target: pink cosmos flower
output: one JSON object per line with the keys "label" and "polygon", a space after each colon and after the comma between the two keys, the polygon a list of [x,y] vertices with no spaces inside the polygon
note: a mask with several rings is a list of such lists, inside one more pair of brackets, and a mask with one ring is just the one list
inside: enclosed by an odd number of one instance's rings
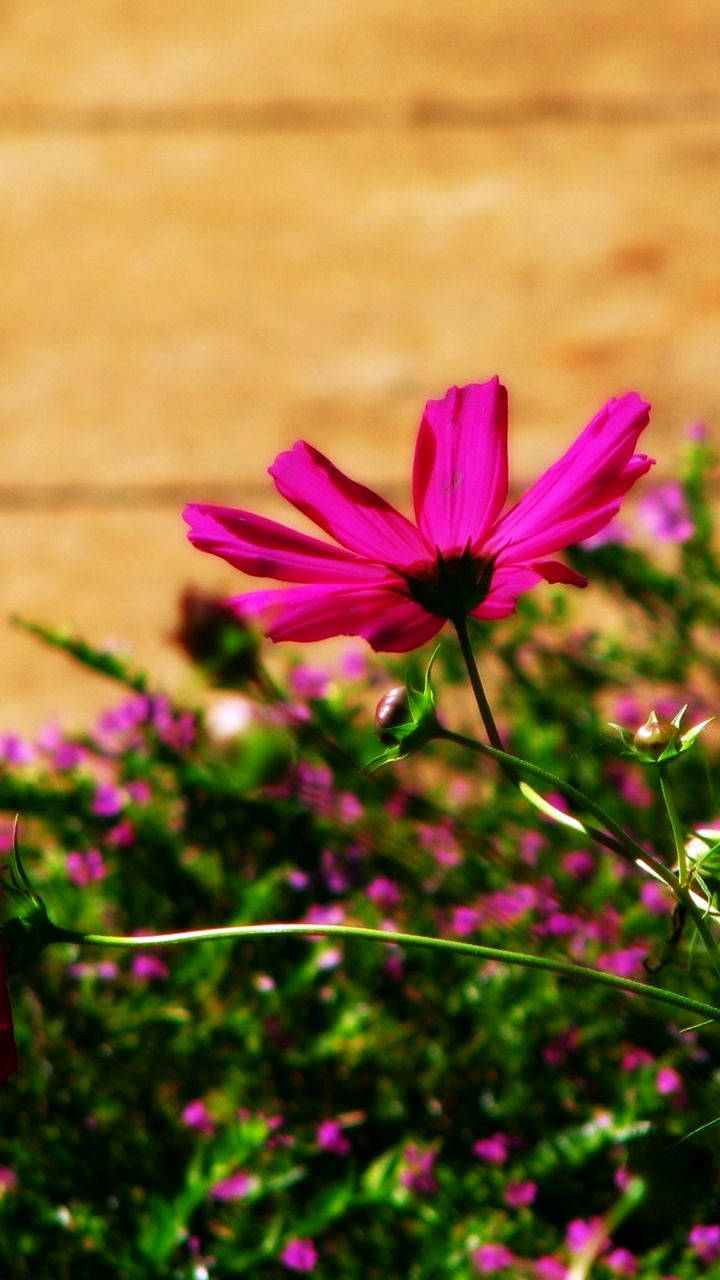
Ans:
{"label": "pink cosmos flower", "polygon": [[413,466],[414,524],[375,493],[351,480],[304,440],[278,456],[269,470],[279,493],[335,541],[317,539],[250,512],[208,504],[191,504],[184,510],[191,542],[247,573],[295,585],[245,594],[228,602],[242,619],[255,618],[272,640],[312,641],[338,635],[362,635],[378,651],[406,652],[432,639],[446,620],[503,618],[515,610],[517,597],[543,580],[585,586],[587,580],[555,558],[555,553],[600,531],[617,514],[623,495],[652,464],[651,458],[633,453],[638,436],[647,423],[649,407],[633,392],[607,402],[574,442],[509,511],[501,515],[507,496],[507,393],[496,377],[485,383],[450,388],[441,400],[428,401],[419,427]]}

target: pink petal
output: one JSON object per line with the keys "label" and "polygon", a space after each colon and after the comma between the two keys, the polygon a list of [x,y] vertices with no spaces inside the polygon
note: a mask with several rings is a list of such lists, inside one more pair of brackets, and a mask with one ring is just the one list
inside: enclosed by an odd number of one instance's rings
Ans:
{"label": "pink petal", "polygon": [[532,568],[548,583],[560,583],[577,586],[582,588],[588,585],[588,579],[560,561],[554,560],[533,562]]}
{"label": "pink petal", "polygon": [[654,464],[646,455],[632,455],[637,439],[648,420],[649,406],[633,392],[618,399],[609,401],[588,425],[561,459],[548,469],[511,510],[498,521],[487,542],[485,550],[497,553],[497,564],[528,563],[589,537],[607,524],[618,511],[621,498],[634,482]]}
{"label": "pink petal", "polygon": [[200,549],[219,556],[235,567],[253,575],[295,582],[340,582],[376,579],[382,570],[345,550],[291,529],[279,523],[242,510],[207,504],[191,504],[185,508],[184,517],[190,527],[188,535],[191,542]]}
{"label": "pink petal", "polygon": [[468,545],[478,546],[495,519],[507,498],[507,391],[496,377],[485,383],[450,388],[442,399],[427,402],[416,441],[413,474],[413,498],[417,525],[430,544],[446,552],[461,551]]}
{"label": "pink petal", "polygon": [[279,455],[269,470],[279,492],[297,508],[349,550],[381,564],[402,566],[427,558],[428,550],[419,533],[406,518],[371,490],[351,480],[336,468],[326,457],[301,440],[289,451]]}
{"label": "pink petal", "polygon": [[510,566],[505,568],[496,569],[493,575],[490,590],[486,598],[472,613],[473,617],[488,620],[506,617],[515,611],[517,596],[536,586],[541,580],[541,575],[529,566]]}
{"label": "pink petal", "polygon": [[272,641],[289,640],[300,642],[319,640],[339,635],[363,636],[375,649],[390,652],[405,652],[424,643],[440,630],[445,619],[427,613],[404,593],[400,581],[390,578],[385,586],[305,586],[256,592],[232,599],[229,603],[243,618],[256,617]]}

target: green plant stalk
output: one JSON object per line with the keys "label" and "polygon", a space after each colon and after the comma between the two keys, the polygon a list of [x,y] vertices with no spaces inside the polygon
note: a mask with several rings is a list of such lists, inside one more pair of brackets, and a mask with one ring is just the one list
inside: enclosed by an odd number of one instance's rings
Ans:
{"label": "green plant stalk", "polygon": [[[693,901],[686,887],[674,873],[639,844],[596,804],[573,786],[538,766],[481,742],[438,726],[435,736],[475,751],[507,764],[515,771],[523,770],[564,792],[571,798],[607,823],[617,834],[622,856],[635,868],[640,861],[652,869],[656,876],[668,885],[677,901],[682,904],[695,927],[710,957],[714,968],[720,977],[720,950],[700,910]],[[539,809],[552,817],[554,808],[531,788],[527,788],[520,782],[518,786],[524,796]],[[573,818],[569,824],[594,839],[595,829]],[[563,819],[569,817],[558,810]]]}
{"label": "green plant stalk", "polygon": [[565,961],[450,939],[367,928],[361,926],[274,922],[254,925],[232,925],[214,928],[152,935],[119,936],[76,932],[57,927],[53,941],[73,943],[82,946],[115,947],[133,949],[197,942],[284,936],[323,937],[338,937],[462,955],[479,960],[490,960],[553,973],[574,979],[589,980],[597,984],[643,996],[648,999],[700,1014],[714,1022],[720,1022],[720,1007],[658,987]]}
{"label": "green plant stalk", "polygon": [[[463,617],[454,622],[464,660],[477,705],[492,747],[500,754],[496,757],[506,775],[529,803],[558,823],[586,835],[622,856],[627,857],[626,841],[596,828],[591,827],[559,809],[520,778],[516,768],[510,764],[512,758],[503,751],[503,745],[482,682],[469,639],[466,621]],[[606,815],[596,805],[595,807],[605,825],[612,826]],[[589,809],[586,798],[576,791],[575,796]],[[560,781],[545,773],[545,779],[555,784]],[[620,835],[625,836],[621,829],[617,828]]]}
{"label": "green plant stalk", "polygon": [[688,867],[683,832],[676,806],[669,784],[665,766],[661,764],[658,767],[658,774],[662,795],[671,825],[678,862],[678,876],[681,884],[685,886],[688,882]]}
{"label": "green plant stalk", "polygon": [[[716,972],[720,977],[720,950],[701,912],[691,898],[683,877],[679,878],[637,842],[597,804],[574,787],[537,766],[505,752],[482,683],[469,637],[465,616],[453,621],[478,708],[492,746],[450,732],[439,727],[438,735],[491,756],[499,762],[510,779],[530,803],[557,822],[581,831],[597,842],[610,848],[635,865],[638,860],[651,868],[656,875],[668,885],[678,902],[682,903],[706,949]],[[519,772],[529,773],[557,787],[606,826],[611,836],[558,810],[519,778]]]}

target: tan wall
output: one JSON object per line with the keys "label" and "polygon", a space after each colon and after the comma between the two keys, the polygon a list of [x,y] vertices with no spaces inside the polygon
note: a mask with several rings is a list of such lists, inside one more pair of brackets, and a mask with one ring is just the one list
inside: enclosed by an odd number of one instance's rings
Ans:
{"label": "tan wall", "polygon": [[[451,384],[500,372],[511,388],[515,480],[529,479],[609,395],[634,386],[657,405],[651,447],[668,473],[689,418],[720,419],[720,6],[714,1],[448,0],[442,5],[402,1],[164,0],[7,0],[0,14],[0,509],[3,610],[76,625],[97,642],[114,636],[177,688],[187,676],[165,642],[179,585],[188,579],[223,590],[239,589],[230,569],[187,548],[178,511],[184,498],[219,498],[279,514],[262,476],[275,451],[302,435],[330,452],[342,467],[403,500],[415,424],[424,399]],[[0,631],[0,730],[36,726],[53,714],[73,722],[110,692],[3,625]]]}

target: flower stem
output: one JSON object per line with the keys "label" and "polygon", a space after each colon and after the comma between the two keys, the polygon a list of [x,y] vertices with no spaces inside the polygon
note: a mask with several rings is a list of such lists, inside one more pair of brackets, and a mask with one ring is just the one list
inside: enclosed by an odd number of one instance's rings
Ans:
{"label": "flower stem", "polygon": [[[503,745],[486,696],[469,639],[466,620],[463,618],[454,622],[463,656],[480,714],[492,747],[488,752],[496,758],[508,777],[532,805],[556,822],[587,835],[619,855],[634,862],[637,856],[647,857],[640,845],[634,845],[634,851],[630,849],[630,838],[600,807],[592,802],[578,790],[543,770],[505,752]],[[559,809],[520,778],[518,770],[539,777],[562,790],[589,812],[593,812],[613,834],[594,828]],[[463,739],[465,745],[475,742],[475,749],[484,750],[483,744],[468,739]],[[454,740],[460,741],[460,734]]]}
{"label": "flower stem", "polygon": [[463,616],[453,621],[463,657],[477,705],[491,745],[499,751],[503,751],[503,744],[488,701],[482,682],[470,641],[466,618]]}
{"label": "flower stem", "polygon": [[368,928],[358,926],[276,922],[265,924],[231,926],[152,935],[120,936],[82,933],[58,929],[56,940],[102,947],[143,948],[192,942],[285,936],[338,937],[458,954],[481,960],[492,960],[527,968],[553,972],[565,977],[586,980],[618,990],[628,991],[654,1001],[700,1014],[714,1022],[720,1022],[720,1008],[675,992],[591,968],[559,960],[449,939]]}
{"label": "flower stem", "polygon": [[[693,900],[687,888],[673,872],[644,848],[596,804],[568,782],[529,762],[476,740],[438,726],[435,736],[486,755],[510,766],[515,771],[524,771],[556,787],[607,824],[617,837],[611,847],[632,865],[647,870],[668,885],[677,901],[682,904],[695,927],[709,955],[716,973],[720,976],[720,950],[705,920],[702,912]],[[525,784],[519,783],[520,790],[536,807],[552,816],[559,815],[556,821],[567,820],[566,825],[572,825],[597,841],[606,834],[557,810]],[[602,838],[601,843],[607,844],[607,840]]]}
{"label": "flower stem", "polygon": [[688,880],[688,869],[683,832],[676,806],[667,778],[666,769],[661,763],[658,767],[658,773],[662,795],[671,825],[677,857],[679,880],[684,887]]}

